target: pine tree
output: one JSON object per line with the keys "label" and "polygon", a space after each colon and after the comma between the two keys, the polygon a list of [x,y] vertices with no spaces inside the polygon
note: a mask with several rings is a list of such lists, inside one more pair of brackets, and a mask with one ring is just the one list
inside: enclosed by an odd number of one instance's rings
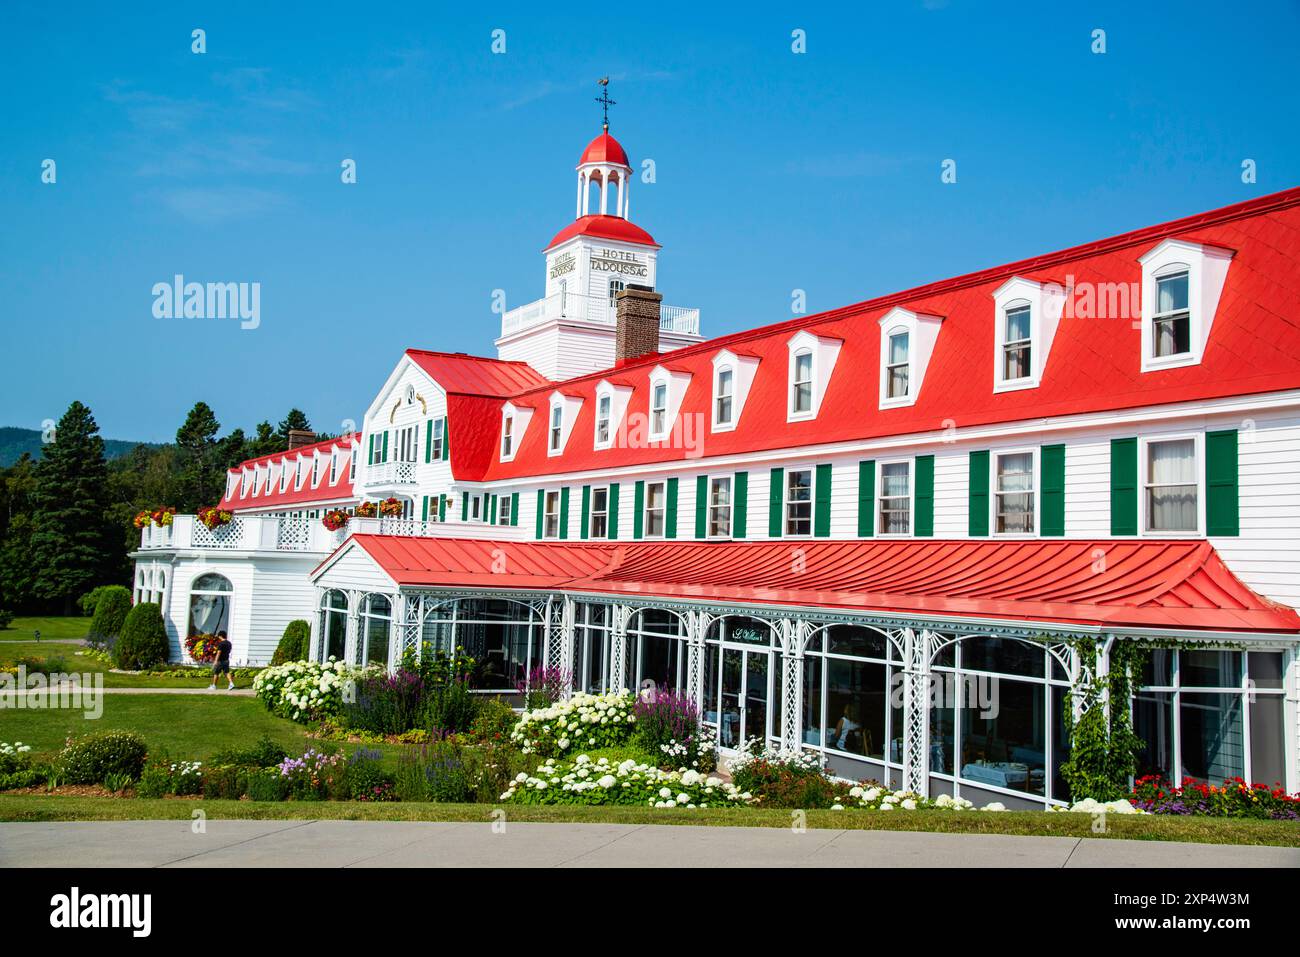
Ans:
{"label": "pine tree", "polygon": [[178,484],[176,505],[180,513],[195,513],[199,508],[216,504],[224,491],[223,469],[216,437],[220,427],[213,411],[205,402],[196,403],[187,416],[185,422],[176,433],[177,451],[177,474]]}
{"label": "pine tree", "polygon": [[31,560],[36,569],[32,590],[38,599],[62,606],[65,614],[71,614],[75,600],[95,585],[105,573],[109,539],[106,510],[108,500],[107,471],[103,441],[90,409],[75,400],[60,420],[53,441],[44,446],[33,493],[33,525],[31,535]]}
{"label": "pine tree", "polygon": [[256,433],[254,438],[246,442],[245,459],[256,458],[285,450],[287,446],[287,439],[282,443],[269,421],[263,421],[256,426]]}
{"label": "pine tree", "polygon": [[289,432],[295,430],[311,431],[311,425],[305,413],[293,407],[279,424],[276,434],[281,443],[280,450],[287,449],[289,444]]}
{"label": "pine tree", "polygon": [[36,480],[35,462],[25,453],[12,467],[0,471],[0,611],[31,611],[34,597],[35,568],[32,561],[31,544],[33,505]]}

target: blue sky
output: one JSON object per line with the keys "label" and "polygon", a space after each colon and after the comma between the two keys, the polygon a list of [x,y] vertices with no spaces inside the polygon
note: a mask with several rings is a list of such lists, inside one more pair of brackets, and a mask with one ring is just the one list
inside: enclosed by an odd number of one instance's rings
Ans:
{"label": "blue sky", "polygon": [[[542,246],[573,217],[574,163],[599,124],[595,78],[612,76],[612,130],[634,159],[655,159],[657,183],[633,185],[632,216],[663,244],[659,286],[668,302],[702,307],[704,332],[717,335],[789,317],[792,288],[805,289],[812,312],[1300,185],[1300,136],[1294,68],[1297,5],[1189,3],[1147,12],[1129,4],[1013,5],[936,1],[863,5],[851,12],[750,7],[743,17],[694,5],[615,5],[619,14],[583,22],[582,6],[245,4],[11,6],[0,45],[0,214],[0,309],[9,353],[0,380],[0,424],[38,428],[77,398],[91,405],[107,437],[169,440],[194,400],[208,401],[226,428],[277,420],[295,404],[325,431],[359,415],[407,346],[491,355],[499,318],[490,311],[492,289],[503,288],[512,307],[541,295]],[[261,282],[261,326],[153,317],[151,287],[178,272],[193,280]],[[357,161],[358,183],[339,183],[343,158]],[[957,160],[957,184],[940,183],[940,163]],[[1257,161],[1258,183],[1241,183],[1242,159]],[[193,28],[206,29],[207,53],[190,52]],[[41,184],[43,159],[57,161],[57,184]],[[806,30],[807,53],[791,53],[793,29]],[[1093,29],[1106,30],[1106,54],[1091,53]],[[491,53],[491,32],[506,30],[506,53]]]}

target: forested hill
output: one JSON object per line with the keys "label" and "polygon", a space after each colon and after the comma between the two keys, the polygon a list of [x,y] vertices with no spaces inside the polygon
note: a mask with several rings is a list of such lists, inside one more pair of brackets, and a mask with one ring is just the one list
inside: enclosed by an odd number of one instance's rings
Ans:
{"label": "forested hill", "polygon": [[[14,427],[0,427],[0,468],[6,468],[14,464],[24,452],[28,453],[35,459],[39,459],[42,442],[42,434],[40,430]],[[138,445],[157,446],[151,443],[142,443],[124,440],[105,439],[105,453],[107,458],[117,458],[127,454]]]}

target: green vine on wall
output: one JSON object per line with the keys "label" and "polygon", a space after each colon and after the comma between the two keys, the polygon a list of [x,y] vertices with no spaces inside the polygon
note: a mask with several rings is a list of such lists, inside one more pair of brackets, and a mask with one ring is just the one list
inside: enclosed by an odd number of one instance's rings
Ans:
{"label": "green vine on wall", "polygon": [[[1108,672],[1102,681],[1096,680],[1098,648],[1096,640],[1085,638],[1072,642],[1082,665],[1079,681],[1064,701],[1064,719],[1070,741],[1070,754],[1061,764],[1060,772],[1074,801],[1089,797],[1101,801],[1117,800],[1128,794],[1143,741],[1132,729],[1132,690],[1152,647],[1132,640],[1116,640],[1111,646]],[[1072,697],[1077,701],[1084,713],[1075,721]]]}

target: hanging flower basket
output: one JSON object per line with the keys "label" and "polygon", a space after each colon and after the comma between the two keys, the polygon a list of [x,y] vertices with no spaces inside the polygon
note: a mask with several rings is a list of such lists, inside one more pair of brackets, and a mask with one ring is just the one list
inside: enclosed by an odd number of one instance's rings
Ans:
{"label": "hanging flower basket", "polygon": [[134,528],[141,529],[149,527],[153,524],[151,513],[147,510],[142,510],[135,515],[133,519]]}
{"label": "hanging flower basket", "polygon": [[163,528],[172,525],[174,516],[176,512],[175,507],[161,507],[151,511],[150,516],[153,524]]}
{"label": "hanging flower basket", "polygon": [[347,512],[340,509],[327,510],[322,519],[322,523],[326,529],[332,532],[346,528],[350,518]]}
{"label": "hanging flower basket", "polygon": [[378,504],[373,502],[363,502],[356,506],[355,511],[356,516],[362,518],[374,518],[378,513]]}
{"label": "hanging flower basket", "polygon": [[226,525],[233,519],[233,513],[214,506],[198,509],[197,518],[202,524],[210,530]]}
{"label": "hanging flower basket", "polygon": [[205,664],[215,661],[218,654],[218,640],[215,636],[210,634],[201,633],[189,636],[185,640],[186,651],[190,658],[196,662]]}
{"label": "hanging flower basket", "polygon": [[380,515],[384,517],[400,517],[403,513],[403,503],[393,496],[382,501],[378,507]]}

